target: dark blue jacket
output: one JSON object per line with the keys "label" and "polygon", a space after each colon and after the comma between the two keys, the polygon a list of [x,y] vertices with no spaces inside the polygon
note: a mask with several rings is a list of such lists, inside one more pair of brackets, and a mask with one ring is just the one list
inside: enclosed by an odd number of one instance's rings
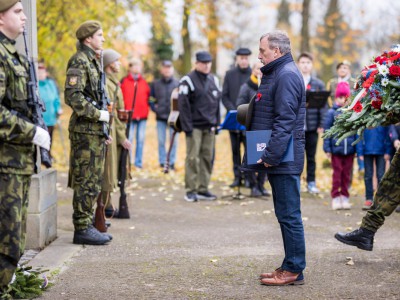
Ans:
{"label": "dark blue jacket", "polygon": [[[246,166],[246,161],[243,166],[248,170],[265,171],[269,174],[301,174],[304,166],[304,147],[305,143],[304,132],[305,108],[305,91],[303,79],[290,53],[275,60],[261,68],[263,75],[258,92],[261,96],[259,100],[254,103],[251,124],[249,130],[272,130],[272,134],[269,142],[261,158],[265,162],[273,167],[266,168],[263,164],[252,165]],[[294,138],[294,161],[281,163],[281,160],[286,150],[291,136]]]}
{"label": "dark blue jacket", "polygon": [[[334,138],[325,138],[324,141],[323,148],[324,152],[329,153],[336,155],[352,155],[356,153],[356,146],[350,145],[357,139],[357,135],[353,135],[345,139],[337,146],[336,143],[338,139]],[[332,127],[336,117],[342,113],[338,108],[340,108],[335,102],[332,108],[328,110],[325,117],[324,128],[325,131]]]}
{"label": "dark blue jacket", "polygon": [[387,154],[391,155],[392,151],[392,145],[389,134],[389,127],[385,126],[379,126],[372,129],[366,129],[364,132],[363,140],[357,144],[357,156],[370,155],[382,155]]}
{"label": "dark blue jacket", "polygon": [[389,134],[391,142],[393,143],[397,140],[400,140],[400,126],[398,125],[390,125],[389,128]]}

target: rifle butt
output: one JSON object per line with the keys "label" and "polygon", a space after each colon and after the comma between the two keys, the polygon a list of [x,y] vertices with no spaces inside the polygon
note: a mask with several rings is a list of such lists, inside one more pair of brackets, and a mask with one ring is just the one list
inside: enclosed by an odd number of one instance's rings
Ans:
{"label": "rifle butt", "polygon": [[119,206],[119,210],[118,217],[120,219],[130,219],[130,215],[127,202],[127,195],[125,194],[120,196]]}
{"label": "rifle butt", "polygon": [[102,198],[102,194],[100,193],[97,199],[97,206],[95,212],[95,220],[94,227],[100,232],[107,232],[107,228],[105,220],[105,208],[101,198]]}

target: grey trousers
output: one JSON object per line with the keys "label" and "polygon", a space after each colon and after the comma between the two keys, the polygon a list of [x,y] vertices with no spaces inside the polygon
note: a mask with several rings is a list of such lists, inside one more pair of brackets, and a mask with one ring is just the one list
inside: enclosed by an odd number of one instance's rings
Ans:
{"label": "grey trousers", "polygon": [[185,171],[185,187],[188,192],[204,192],[208,191],[208,185],[210,180],[212,168],[212,159],[215,140],[215,133],[208,130],[193,129],[192,136],[186,136],[186,148]]}

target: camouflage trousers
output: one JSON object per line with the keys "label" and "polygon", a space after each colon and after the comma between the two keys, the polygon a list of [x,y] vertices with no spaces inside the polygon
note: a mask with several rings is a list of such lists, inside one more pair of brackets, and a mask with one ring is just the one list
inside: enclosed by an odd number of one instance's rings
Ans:
{"label": "camouflage trousers", "polygon": [[380,182],[376,193],[374,197],[374,203],[372,207],[367,212],[362,221],[361,227],[376,232],[384,223],[385,217],[391,215],[396,208],[400,203],[400,153],[398,149],[392,161],[389,170],[385,174]]}
{"label": "camouflage trousers", "polygon": [[31,181],[31,175],[21,175],[0,173],[0,291],[10,283],[18,262],[25,249],[26,227],[29,189]]}
{"label": "camouflage trousers", "polygon": [[105,149],[104,137],[95,135],[76,133],[70,133],[71,148],[70,157],[70,165],[68,186],[74,190],[73,199],[73,223],[76,230],[82,230],[87,228],[93,221],[93,207],[101,190],[101,186],[104,169]]}

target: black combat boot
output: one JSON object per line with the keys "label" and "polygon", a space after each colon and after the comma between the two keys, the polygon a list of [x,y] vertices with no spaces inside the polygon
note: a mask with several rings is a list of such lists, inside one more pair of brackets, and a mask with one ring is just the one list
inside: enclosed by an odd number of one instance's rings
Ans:
{"label": "black combat boot", "polygon": [[355,246],[360,249],[370,251],[372,251],[373,247],[374,235],[375,233],[367,229],[363,228],[359,228],[359,229],[353,231],[349,233],[340,233],[340,232],[335,234],[335,238],[341,242],[346,244],[348,245]]}
{"label": "black combat boot", "polygon": [[262,183],[258,183],[257,185],[263,196],[267,196],[267,197],[271,196],[271,193],[266,189]]}
{"label": "black combat boot", "polygon": [[83,230],[76,230],[74,233],[73,243],[76,244],[97,245],[103,245],[109,242],[110,242],[110,238],[104,234],[101,233],[91,225],[89,227]]}

